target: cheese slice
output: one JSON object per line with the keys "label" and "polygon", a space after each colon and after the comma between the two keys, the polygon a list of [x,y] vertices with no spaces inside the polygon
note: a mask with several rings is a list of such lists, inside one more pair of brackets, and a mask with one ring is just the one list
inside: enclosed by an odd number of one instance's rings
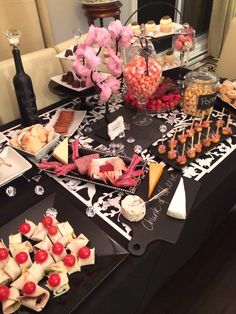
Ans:
{"label": "cheese slice", "polygon": [[56,159],[64,164],[68,164],[68,138],[66,138],[54,149],[53,154],[53,155]]}
{"label": "cheese slice", "polygon": [[156,163],[151,162],[149,166],[149,183],[148,194],[148,198],[150,198],[152,194],[154,189],[158,182],[163,172],[163,166],[159,163],[154,162]]}
{"label": "cheese slice", "polygon": [[168,208],[167,215],[178,219],[186,219],[186,196],[185,191],[183,178],[181,178],[170,204]]}

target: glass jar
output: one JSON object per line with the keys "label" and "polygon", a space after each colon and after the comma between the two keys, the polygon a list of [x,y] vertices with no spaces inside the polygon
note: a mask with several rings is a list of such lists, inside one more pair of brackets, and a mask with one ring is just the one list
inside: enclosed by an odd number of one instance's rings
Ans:
{"label": "glass jar", "polygon": [[214,73],[206,71],[208,69],[203,69],[196,71],[192,71],[187,74],[185,78],[185,86],[183,98],[183,111],[188,115],[199,117],[201,117],[203,114],[206,115],[211,111],[216,99],[217,94],[216,92],[216,88],[218,81],[218,79]]}
{"label": "glass jar", "polygon": [[138,39],[139,43],[131,48],[128,55],[127,62],[124,68],[124,77],[128,91],[131,94],[136,98],[137,102],[137,113],[132,120],[135,125],[140,126],[144,126],[149,125],[152,121],[152,117],[147,113],[146,103],[147,99],[155,92],[160,82],[162,73],[162,69],[158,62],[155,59],[155,51],[152,44],[146,37],[141,37]]}

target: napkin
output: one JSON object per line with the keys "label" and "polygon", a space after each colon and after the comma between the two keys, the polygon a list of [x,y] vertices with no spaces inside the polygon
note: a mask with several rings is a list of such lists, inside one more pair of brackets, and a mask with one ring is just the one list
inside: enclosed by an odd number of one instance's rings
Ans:
{"label": "napkin", "polygon": [[171,201],[167,211],[167,215],[174,218],[181,219],[186,219],[186,196],[183,178],[181,177],[178,185]]}

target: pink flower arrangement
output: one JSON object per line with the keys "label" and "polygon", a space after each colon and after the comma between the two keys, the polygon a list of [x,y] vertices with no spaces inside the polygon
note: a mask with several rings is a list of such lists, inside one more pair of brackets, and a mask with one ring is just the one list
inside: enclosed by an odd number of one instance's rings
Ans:
{"label": "pink flower arrangement", "polygon": [[[119,19],[109,23],[108,29],[101,27],[90,26],[87,36],[84,42],[79,44],[76,51],[76,60],[72,66],[73,70],[86,82],[86,86],[90,87],[94,85],[98,87],[100,91],[100,99],[106,103],[112,95],[118,93],[120,86],[120,82],[119,78],[123,71],[123,63],[118,54],[120,47],[124,48],[128,48],[131,44],[133,36],[132,30],[128,27],[122,25]],[[112,74],[108,76],[99,71],[98,67],[101,63],[101,58],[100,56],[101,48],[105,48],[107,52],[106,65],[108,69]]]}

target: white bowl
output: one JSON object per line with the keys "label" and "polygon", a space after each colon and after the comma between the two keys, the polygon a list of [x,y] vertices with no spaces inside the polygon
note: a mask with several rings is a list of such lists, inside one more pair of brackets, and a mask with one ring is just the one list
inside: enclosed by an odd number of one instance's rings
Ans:
{"label": "white bowl", "polygon": [[39,161],[40,160],[45,156],[47,155],[47,153],[55,147],[57,142],[58,142],[60,138],[60,134],[56,133],[54,133],[54,135],[53,139],[40,150],[37,153],[33,154],[23,150],[23,149],[18,148],[13,146],[12,147],[17,150],[23,155],[30,158],[31,159],[35,161]]}

